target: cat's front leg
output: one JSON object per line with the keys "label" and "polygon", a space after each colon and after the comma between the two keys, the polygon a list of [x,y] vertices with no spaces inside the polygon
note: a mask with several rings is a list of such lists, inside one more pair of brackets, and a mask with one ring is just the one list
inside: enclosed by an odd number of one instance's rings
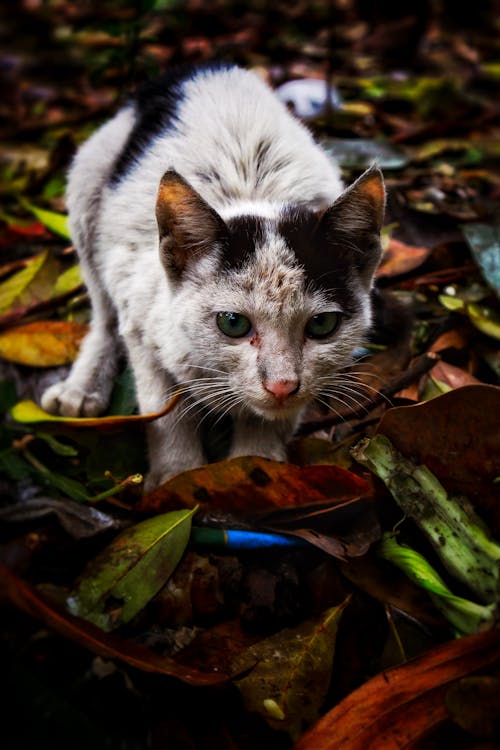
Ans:
{"label": "cat's front leg", "polygon": [[233,436],[229,454],[229,458],[248,455],[254,455],[278,461],[287,461],[286,449],[287,442],[292,438],[297,419],[268,421],[254,415],[246,415],[234,418],[233,425]]}
{"label": "cat's front leg", "polygon": [[69,417],[95,417],[105,411],[108,405],[118,367],[119,357],[122,350],[121,344],[112,321],[95,320],[83,343],[79,354],[67,379],[54,384],[43,393],[40,404],[48,412]]}
{"label": "cat's front leg", "polygon": [[148,425],[147,432],[149,463],[149,471],[145,479],[144,491],[149,492],[176,474],[202,465],[205,460],[196,422],[187,416],[182,418],[178,421],[181,410],[185,408],[185,403],[181,400],[171,413]]}
{"label": "cat's front leg", "polygon": [[[199,466],[205,462],[198,426],[198,413],[196,407],[192,408],[184,395],[171,412],[147,425],[146,431],[148,447],[149,468],[144,487],[145,492],[150,492],[173,475]],[[154,413],[163,409],[175,392],[175,381],[161,365],[148,347],[144,346],[140,337],[135,334],[125,337],[134,374],[138,402],[141,414]]]}

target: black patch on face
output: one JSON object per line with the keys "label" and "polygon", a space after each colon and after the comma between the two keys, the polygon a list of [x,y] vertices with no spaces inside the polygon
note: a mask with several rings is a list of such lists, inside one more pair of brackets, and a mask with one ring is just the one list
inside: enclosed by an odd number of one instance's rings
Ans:
{"label": "black patch on face", "polygon": [[151,141],[157,136],[175,124],[178,105],[183,95],[182,91],[184,83],[195,78],[200,72],[226,70],[233,66],[222,63],[211,63],[206,65],[196,66],[186,64],[177,66],[153,81],[144,83],[132,97],[130,102],[134,107],[136,114],[136,121],[110,175],[109,182],[110,186],[117,186],[133,166],[143,155]]}
{"label": "black patch on face", "polygon": [[349,281],[351,277],[352,267],[344,253],[337,252],[331,241],[327,240],[318,229],[320,220],[316,214],[304,208],[288,209],[282,217],[278,225],[278,231],[295,255],[299,264],[304,268],[306,285],[327,293],[331,292],[332,299],[339,303],[345,312],[350,313],[357,309],[357,305],[349,288]]}
{"label": "black patch on face", "polygon": [[229,220],[225,223],[228,229],[228,235],[223,247],[222,260],[222,264],[224,268],[229,270],[239,268],[251,257],[254,255],[256,246],[262,245],[265,238],[265,230],[266,218],[244,215]]}

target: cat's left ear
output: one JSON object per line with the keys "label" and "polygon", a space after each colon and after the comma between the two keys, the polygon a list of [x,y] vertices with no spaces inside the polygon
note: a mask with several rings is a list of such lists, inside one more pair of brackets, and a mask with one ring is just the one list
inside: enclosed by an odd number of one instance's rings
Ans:
{"label": "cat's left ear", "polygon": [[217,244],[223,241],[227,235],[227,227],[217,212],[175,171],[169,170],[163,175],[158,192],[156,206],[156,215],[159,231],[161,260],[167,272],[173,281],[178,281],[187,269],[203,257],[214,251]]}
{"label": "cat's left ear", "polygon": [[319,228],[328,241],[334,245],[337,256],[349,255],[349,262],[356,267],[366,284],[370,284],[374,273],[379,263],[381,254],[380,239],[380,232],[383,224],[386,198],[383,176],[379,168],[374,165],[367,170],[350,186],[338,198],[324,213],[320,219]]}

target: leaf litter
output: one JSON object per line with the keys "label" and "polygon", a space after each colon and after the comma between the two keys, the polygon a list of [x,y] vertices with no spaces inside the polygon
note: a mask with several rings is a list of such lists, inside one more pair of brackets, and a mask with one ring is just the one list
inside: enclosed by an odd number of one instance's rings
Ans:
{"label": "leaf litter", "polygon": [[[498,360],[498,115],[493,105],[499,55],[491,21],[461,31],[458,10],[449,23],[436,6],[406,9],[408,22],[382,9],[379,18],[349,2],[327,8],[335,22],[327,29],[324,2],[284,10],[286,25],[256,9],[245,10],[237,30],[225,12],[216,16],[226,33],[222,38],[206,23],[216,12],[193,5],[179,15],[173,3],[150,3],[103,10],[100,16],[59,2],[58,21],[67,25],[44,55],[58,85],[43,86],[16,47],[12,47],[0,130],[10,140],[0,159],[5,204],[0,215],[0,355],[2,359],[0,457],[3,491],[1,596],[30,617],[20,631],[10,609],[4,621],[5,642],[43,686],[67,652],[61,684],[86,685],[94,667],[81,670],[82,654],[113,660],[136,685],[119,691],[111,676],[100,678],[108,694],[133,703],[134,711],[100,719],[122,748],[138,730],[136,747],[170,746],[257,747],[389,747],[400,737],[412,748],[427,738],[454,737],[461,748],[498,737],[494,691],[498,667],[497,603],[475,578],[447,566],[442,543],[433,548],[418,522],[350,451],[362,439],[391,441],[398,466],[415,467],[436,477],[426,487],[445,504],[461,494],[460,533],[477,522],[493,540],[500,537],[499,503]],[[353,383],[352,401],[333,403],[334,416],[313,410],[290,447],[289,464],[254,458],[218,461],[181,475],[142,498],[140,480],[148,464],[141,424],[162,415],[137,415],[133,384],[126,369],[118,376],[108,414],[92,420],[51,417],[36,405],[41,384],[74,359],[90,317],[66,228],[63,177],[75,148],[115,106],[124,88],[173,62],[215,56],[222,45],[231,58],[257,68],[273,87],[293,83],[310,126],[340,162],[347,183],[375,158],[384,168],[389,196],[379,288],[393,292],[415,312],[404,343],[372,340],[348,374]],[[39,638],[25,645],[21,632],[38,633],[37,619],[62,637],[43,652]],[[233,533],[269,542],[276,534],[289,544],[255,549],[227,544]],[[104,734],[81,690],[77,702],[95,731],[97,747]],[[21,12],[52,29],[54,10],[42,14],[36,3]],[[158,686],[144,681],[150,672],[176,681]],[[467,622],[449,611],[450,602],[470,614]],[[200,544],[200,531],[226,546]],[[394,703],[393,686],[403,685],[405,698]],[[151,724],[137,729],[135,717],[147,714]],[[485,609],[474,621],[469,605]],[[25,721],[16,724],[16,732],[30,733]],[[8,23],[15,28],[21,16],[14,12]],[[172,514],[182,519],[178,538]],[[456,632],[482,632],[455,640]],[[85,85],[74,87],[75,70]]]}

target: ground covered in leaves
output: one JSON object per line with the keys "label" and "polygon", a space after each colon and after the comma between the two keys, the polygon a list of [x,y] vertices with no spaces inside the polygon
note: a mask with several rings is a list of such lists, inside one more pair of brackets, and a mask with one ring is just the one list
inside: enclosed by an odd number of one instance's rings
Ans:
{"label": "ground covered in leaves", "polygon": [[[374,4],[352,0],[279,3],[147,1],[105,3],[26,0],[1,6],[1,99],[0,326],[1,647],[4,719],[0,736],[4,748],[200,749],[450,747],[494,750],[500,737],[500,641],[498,634],[500,507],[499,502],[500,176],[500,35],[498,3],[482,0],[462,11],[449,1]],[[307,123],[341,165],[347,183],[376,158],[383,169],[389,194],[379,286],[402,299],[414,313],[411,332],[395,347],[392,338],[370,344],[349,374],[349,384],[328,414],[312,412],[290,448],[288,465],[252,458],[216,462],[177,477],[148,495],[141,495],[141,477],[147,468],[142,426],[157,415],[137,416],[131,373],[123,363],[107,416],[92,420],[51,419],[37,407],[41,392],[69,368],[88,326],[89,306],[65,223],[64,175],[77,145],[124,100],[128,89],[174,63],[221,58],[255,68]],[[310,80],[330,82],[329,94],[311,89]]]}

